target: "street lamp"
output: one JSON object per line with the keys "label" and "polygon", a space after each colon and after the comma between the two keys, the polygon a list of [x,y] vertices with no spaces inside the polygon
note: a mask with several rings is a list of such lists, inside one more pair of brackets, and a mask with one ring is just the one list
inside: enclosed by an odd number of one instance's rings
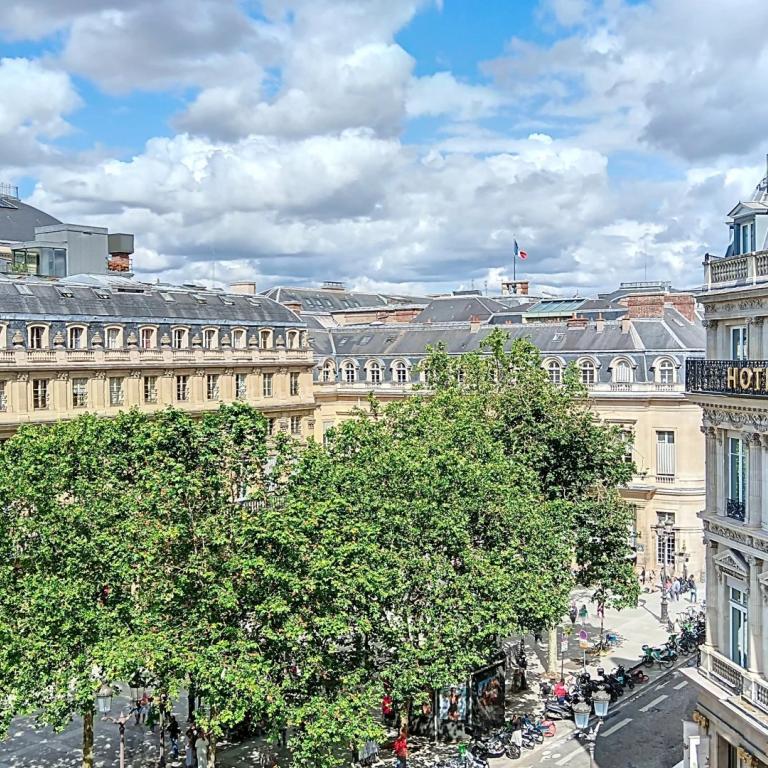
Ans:
{"label": "street lamp", "polygon": [[579,702],[573,705],[574,718],[579,738],[586,742],[590,758],[590,768],[594,767],[594,755],[597,737],[599,729],[607,715],[610,702],[610,694],[603,690],[599,690],[592,695],[595,714],[599,720],[593,728],[588,730],[591,708],[586,702]]}
{"label": "street lamp", "polygon": [[130,712],[127,714],[122,714],[116,718],[108,715],[112,707],[113,690],[110,686],[104,683],[96,694],[97,711],[102,715],[102,720],[116,723],[119,727],[120,742],[119,751],[119,762],[120,768],[125,768],[125,724],[130,718]]}
{"label": "street lamp", "polygon": [[652,527],[656,533],[658,538],[664,542],[661,548],[662,555],[661,612],[660,618],[662,622],[669,623],[668,598],[666,590],[667,572],[666,570],[669,539],[674,535],[674,527],[672,521],[668,519],[662,524],[660,523]]}

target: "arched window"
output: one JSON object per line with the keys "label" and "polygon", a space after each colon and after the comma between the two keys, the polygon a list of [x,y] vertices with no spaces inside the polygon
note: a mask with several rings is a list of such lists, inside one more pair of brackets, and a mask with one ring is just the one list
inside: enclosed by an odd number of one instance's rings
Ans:
{"label": "arched window", "polygon": [[404,361],[398,361],[394,367],[394,375],[395,383],[399,385],[403,385],[407,383],[409,377],[408,373],[408,369]]}
{"label": "arched window", "polygon": [[105,328],[105,334],[106,348],[112,350],[121,348],[123,344],[122,335],[122,328],[114,326]]}
{"label": "arched window", "polygon": [[203,330],[203,349],[213,349],[217,348],[218,344],[218,331],[212,328],[208,328]]}
{"label": "arched window", "polygon": [[31,325],[28,329],[28,345],[30,349],[42,349],[48,346],[48,330],[47,326],[41,325]]}
{"label": "arched window", "polygon": [[172,347],[178,349],[183,349],[188,347],[188,329],[184,328],[174,328],[172,332]]}
{"label": "arched window", "polygon": [[547,365],[547,372],[550,382],[554,385],[560,385],[562,382],[562,367],[559,361],[555,360],[550,360]]}
{"label": "arched window", "polygon": [[324,365],[322,371],[322,381],[325,383],[333,382],[336,378],[336,372],[334,362],[331,360],[327,360]]}
{"label": "arched window", "polygon": [[143,327],[140,329],[139,344],[142,349],[151,349],[156,347],[156,329],[152,327]]}
{"label": "arched window", "polygon": [[272,331],[268,329],[264,329],[259,331],[259,347],[262,349],[270,349],[272,346]]}
{"label": "arched window", "polygon": [[87,345],[86,340],[86,329],[82,326],[70,326],[68,329],[68,336],[67,341],[69,349],[85,349]]}
{"label": "arched window", "polygon": [[633,378],[633,373],[632,368],[628,361],[622,359],[614,362],[612,369],[612,381],[615,383],[630,383]]}
{"label": "arched window", "polygon": [[594,385],[596,381],[596,369],[594,364],[591,360],[585,359],[580,362],[579,365],[581,381],[584,385],[589,386]]}
{"label": "arched window", "polygon": [[380,385],[382,380],[381,367],[380,363],[377,361],[372,361],[367,365],[368,371],[368,376],[369,382],[375,385]]}
{"label": "arched window", "polygon": [[343,365],[343,376],[344,382],[350,384],[356,382],[356,368],[354,362],[350,361],[346,361]]}
{"label": "arched window", "polygon": [[670,360],[664,359],[659,362],[656,368],[658,383],[665,385],[672,385],[675,383],[676,373],[674,364]]}
{"label": "arched window", "polygon": [[246,333],[244,329],[234,329],[232,332],[232,347],[236,349],[244,349],[246,346]]}
{"label": "arched window", "polygon": [[294,330],[290,330],[287,334],[287,349],[299,349],[299,332]]}

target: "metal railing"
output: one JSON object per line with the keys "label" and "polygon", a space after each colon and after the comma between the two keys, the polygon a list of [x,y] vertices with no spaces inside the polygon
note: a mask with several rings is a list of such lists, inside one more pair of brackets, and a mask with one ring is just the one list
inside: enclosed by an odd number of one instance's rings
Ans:
{"label": "metal railing", "polygon": [[691,358],[686,361],[685,390],[690,393],[725,394],[752,397],[768,397],[768,361],[760,360],[712,360],[700,358]]}
{"label": "metal railing", "polygon": [[726,501],[726,517],[740,522],[744,522],[746,518],[746,503],[742,500],[728,498]]}
{"label": "metal railing", "polygon": [[701,646],[701,664],[699,668],[700,673],[722,688],[739,698],[730,700],[736,705],[741,698],[763,712],[768,713],[768,682],[760,675],[744,668],[709,646]]}

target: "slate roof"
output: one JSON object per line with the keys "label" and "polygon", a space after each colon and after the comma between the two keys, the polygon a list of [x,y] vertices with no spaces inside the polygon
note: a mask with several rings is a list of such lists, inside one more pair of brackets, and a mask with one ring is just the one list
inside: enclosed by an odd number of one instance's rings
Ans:
{"label": "slate roof", "polygon": [[126,278],[95,275],[78,275],[53,282],[32,278],[13,278],[0,276],[0,315],[4,318],[66,320],[79,319],[85,322],[93,322],[113,318],[120,321],[208,323],[222,325],[262,325],[305,326],[300,318],[281,304],[264,296],[250,296],[168,285],[151,285]]}
{"label": "slate roof", "polygon": [[33,241],[35,237],[35,227],[55,225],[62,223],[48,214],[16,199],[0,196],[0,242],[18,242]]}
{"label": "slate roof", "polygon": [[341,290],[332,290],[316,288],[284,287],[278,286],[269,289],[262,294],[282,303],[298,302],[302,303],[302,312],[311,313],[341,311],[352,309],[375,308],[405,304],[423,306],[429,302],[429,298],[390,294],[380,294]]}
{"label": "slate roof", "polygon": [[507,311],[508,307],[496,300],[486,297],[471,295],[460,295],[458,296],[440,297],[434,298],[414,320],[415,323],[435,323],[468,321],[473,315],[487,321],[494,313]]}

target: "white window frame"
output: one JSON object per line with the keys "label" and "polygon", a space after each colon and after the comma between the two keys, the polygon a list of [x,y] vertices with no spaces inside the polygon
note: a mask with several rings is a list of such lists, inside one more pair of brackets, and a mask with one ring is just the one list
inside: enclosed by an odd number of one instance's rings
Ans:
{"label": "white window frame", "polygon": [[552,359],[546,362],[546,369],[547,375],[551,384],[557,386],[562,385],[563,367],[560,361],[555,359]]}
{"label": "white window frame", "polygon": [[663,526],[668,520],[672,525],[672,530],[670,534],[656,532],[656,565],[661,566],[666,564],[667,568],[674,568],[675,564],[675,556],[677,541],[677,532],[675,528],[675,514],[672,512],[665,512],[659,511],[657,514],[657,522],[659,526]]}
{"label": "white window frame", "polygon": [[619,358],[612,363],[611,378],[613,383],[624,384],[629,384],[633,382],[634,378],[634,371],[631,362],[624,358]]}
{"label": "white window frame", "polygon": [[[728,620],[728,647],[730,660],[744,668],[748,668],[749,646],[749,603],[746,585],[733,586],[728,582],[728,605],[729,609]],[[740,618],[740,625],[736,625],[735,620],[737,614]]]}
{"label": "white window frame", "polygon": [[72,325],[67,327],[67,348],[73,350],[82,350],[87,348],[87,327],[82,325]]}
{"label": "white window frame", "polygon": [[105,348],[108,350],[112,350],[121,349],[123,346],[123,329],[119,326],[107,326],[105,329]]}
{"label": "white window frame", "polygon": [[[673,385],[677,383],[676,380],[677,376],[676,367],[673,361],[667,358],[663,358],[656,363],[656,382],[662,385]],[[666,377],[670,380],[665,380]]]}
{"label": "white window frame", "polygon": [[177,402],[188,402],[190,397],[190,393],[189,374],[177,374],[175,378],[175,398]]}
{"label": "white window frame", "polygon": [[88,405],[88,377],[75,377],[71,379],[72,397],[72,408],[86,408]]}
{"label": "white window frame", "polygon": [[49,326],[37,323],[28,326],[28,345],[29,349],[37,350],[47,348],[49,345],[48,339],[49,331]]}
{"label": "white window frame", "polygon": [[656,477],[663,482],[674,482],[676,475],[676,436],[674,430],[662,429],[656,429]]}
{"label": "white window frame", "polygon": [[218,401],[220,398],[220,379],[219,374],[213,373],[208,373],[206,376],[206,399],[209,401]]}
{"label": "white window frame", "polygon": [[295,397],[300,396],[300,373],[292,371],[289,374],[289,392],[290,396]]}
{"label": "white window frame", "polygon": [[158,377],[154,375],[143,376],[142,383],[142,395],[146,404],[156,404],[158,401],[158,389],[157,385]]}
{"label": "white window frame", "polygon": [[243,400],[247,399],[248,385],[247,374],[242,372],[235,372],[235,393],[236,399]]}
{"label": "white window frame", "polygon": [[588,358],[579,359],[578,365],[581,383],[587,386],[592,386],[597,383],[597,366],[593,360]]}
{"label": "white window frame", "polygon": [[367,366],[368,380],[372,385],[377,386],[382,384],[382,365],[376,360],[374,360],[369,362]]}
{"label": "white window frame", "polygon": [[297,415],[292,415],[290,418],[290,433],[293,435],[301,435],[302,417]]}
{"label": "white window frame", "polygon": [[274,394],[274,374],[270,372],[265,372],[262,376],[262,396],[266,398],[271,398]]}
{"label": "white window frame", "polygon": [[731,499],[743,503],[746,512],[748,508],[749,482],[749,442],[740,436],[728,436],[728,443],[726,472],[727,476],[727,496],[726,500]]}
{"label": "white window frame", "polygon": [[403,386],[409,383],[409,373],[407,364],[403,361],[397,361],[393,367],[393,382],[399,386]]}
{"label": "white window frame", "polygon": [[219,345],[218,340],[218,329],[209,327],[202,330],[202,348],[209,350],[217,349]]}
{"label": "white window frame", "polygon": [[50,380],[45,378],[36,378],[32,380],[33,406],[33,410],[47,410],[50,406]]}
{"label": "white window frame", "polygon": [[171,336],[172,340],[172,348],[177,349],[187,349],[189,346],[189,328],[185,327],[173,327]]}
{"label": "white window frame", "polygon": [[289,330],[287,333],[287,348],[290,349],[295,350],[299,349],[299,340],[300,342],[299,332],[295,330]]}
{"label": "white window frame", "polygon": [[0,380],[0,412],[4,412],[8,410],[8,389],[6,380]]}
{"label": "white window frame", "polygon": [[110,407],[118,407],[123,405],[125,400],[125,378],[120,376],[108,377],[108,397]]}
{"label": "white window frame", "polygon": [[157,328],[154,326],[143,326],[139,328],[139,345],[140,349],[148,350],[149,349],[155,349],[157,345]]}
{"label": "white window frame", "polygon": [[246,349],[247,345],[247,335],[245,329],[241,328],[234,328],[231,333],[232,347],[239,350]]}
{"label": "white window frame", "polygon": [[746,325],[730,326],[728,335],[729,341],[729,359],[739,361],[744,361],[748,359],[749,352],[748,331]]}
{"label": "white window frame", "polygon": [[323,383],[335,382],[336,378],[336,368],[334,362],[328,359],[324,364],[322,370],[322,379]]}
{"label": "white window frame", "polygon": [[343,383],[348,384],[354,384],[357,379],[357,367],[353,361],[349,360],[342,363],[342,375]]}
{"label": "white window frame", "polygon": [[260,349],[264,350],[273,348],[273,331],[270,329],[260,329],[258,334],[259,346]]}

